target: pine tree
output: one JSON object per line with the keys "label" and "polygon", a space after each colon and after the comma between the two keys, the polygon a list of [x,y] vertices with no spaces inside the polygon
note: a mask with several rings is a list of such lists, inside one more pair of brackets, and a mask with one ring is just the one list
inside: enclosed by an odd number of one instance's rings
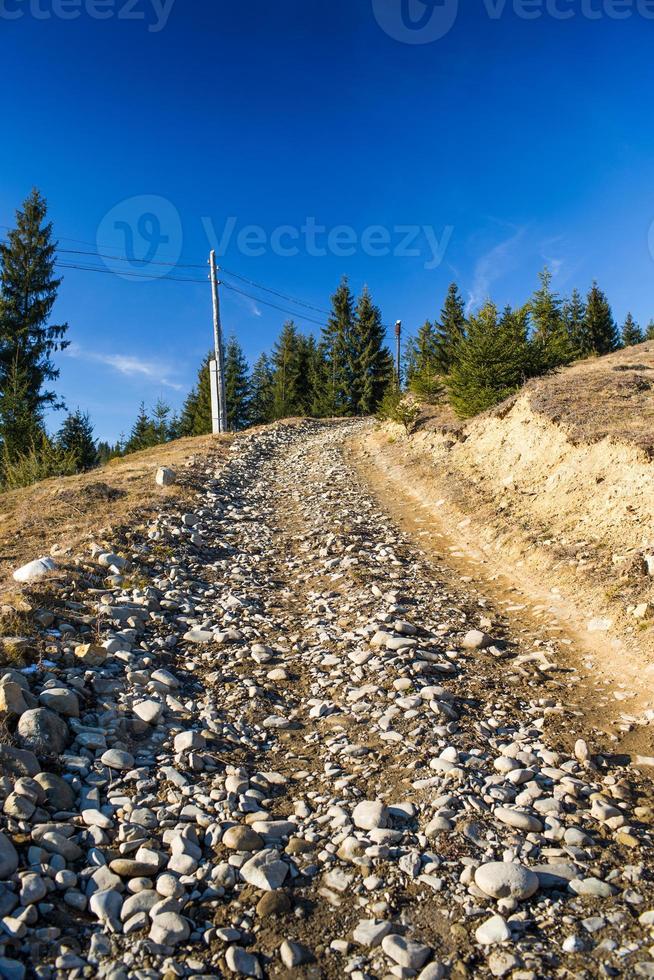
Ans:
{"label": "pine tree", "polygon": [[226,346],[225,359],[225,387],[228,430],[234,432],[245,428],[249,423],[249,403],[250,399],[249,376],[249,368],[242,349],[235,337],[230,337]]}
{"label": "pine tree", "polygon": [[469,318],[466,338],[458,345],[456,358],[447,379],[447,384],[450,402],[458,415],[465,418],[479,413],[512,394],[525,380],[529,355],[526,342],[526,318],[524,313],[515,314],[507,309],[500,320],[495,304],[488,301],[477,314]]}
{"label": "pine tree", "polygon": [[625,347],[634,346],[643,342],[645,338],[642,330],[633,318],[632,314],[628,313],[622,328],[622,342]]}
{"label": "pine tree", "polygon": [[357,304],[350,348],[351,400],[351,414],[362,415],[370,415],[376,412],[393,375],[393,365],[391,353],[385,345],[385,332],[379,308],[373,303],[368,288],[365,286]]}
{"label": "pine tree", "polygon": [[199,369],[196,384],[187,397],[182,408],[179,424],[179,436],[192,436],[210,434],[212,430],[212,417],[209,361],[213,358],[213,354],[209,352],[204,359]]}
{"label": "pine tree", "polygon": [[301,400],[301,345],[297,329],[293,321],[288,321],[283,327],[280,335],[274,346],[271,360],[273,369],[272,410],[273,419],[280,419],[303,414],[303,406]]}
{"label": "pine tree", "polygon": [[317,345],[313,364],[311,384],[312,388],[312,396],[311,415],[318,418],[332,417],[333,412],[332,389],[332,368],[329,349],[323,337]]}
{"label": "pine tree", "polygon": [[[434,404],[443,392],[443,350],[440,336],[435,327],[430,321],[426,321],[424,325],[420,328],[415,338],[411,338],[407,345],[405,359],[407,384],[409,391],[422,401]],[[449,361],[450,368],[453,363],[453,359]]]}
{"label": "pine tree", "polygon": [[649,341],[650,340],[654,340],[654,320],[650,320],[646,329],[645,334],[645,339]]}
{"label": "pine tree", "polygon": [[315,414],[315,386],[320,376],[320,361],[321,355],[313,335],[300,335],[298,337],[298,351],[299,369],[297,387],[297,406],[298,414],[305,416],[311,416]]}
{"label": "pine tree", "polygon": [[86,471],[95,467],[98,463],[98,451],[93,435],[93,427],[88,413],[82,412],[78,407],[75,412],[68,415],[62,425],[57,438],[58,445],[67,453],[71,451],[74,455],[78,471]]}
{"label": "pine tree", "polygon": [[268,356],[263,352],[254,364],[251,377],[250,421],[252,425],[263,425],[273,420],[273,370]]}
{"label": "pine tree", "polygon": [[52,355],[69,345],[64,339],[68,325],[50,325],[49,320],[61,280],[54,276],[56,243],[52,239],[52,225],[44,222],[48,211],[45,200],[35,188],[16,215],[16,228],[8,233],[8,243],[0,245],[0,417],[0,437],[3,441],[5,454],[9,459],[28,445],[42,428],[43,412],[48,407],[64,407],[47,384],[57,379],[59,373],[52,360]]}
{"label": "pine tree", "polygon": [[159,398],[156,403],[152,415],[152,420],[154,433],[158,443],[163,443],[169,440],[170,436],[170,419],[171,407],[163,399]]}
{"label": "pine tree", "polygon": [[541,286],[534,294],[529,306],[533,326],[532,337],[532,350],[543,372],[568,363],[574,358],[574,351],[563,314],[563,306],[559,295],[551,290],[552,275],[547,266],[539,275]]}
{"label": "pine tree", "polygon": [[123,452],[121,440],[112,446],[108,441],[102,441],[98,442],[97,449],[98,465],[103,466],[111,459],[121,456]]}
{"label": "pine tree", "polygon": [[591,352],[601,355],[617,350],[620,345],[618,330],[612,314],[611,308],[605,295],[594,281],[588,296],[586,307],[585,328],[589,341]]}
{"label": "pine tree", "polygon": [[437,327],[439,360],[441,373],[447,374],[454,362],[458,346],[465,336],[466,326],[465,305],[456,283],[452,283],[449,287]]}
{"label": "pine tree", "polygon": [[159,441],[154,421],[148,415],[146,411],[144,402],[141,402],[138,415],[132,428],[129,439],[125,447],[125,453],[132,453],[157,445]]}
{"label": "pine tree", "polygon": [[351,346],[354,323],[354,300],[346,277],[344,277],[332,298],[332,310],[327,324],[322,330],[322,345],[325,352],[327,364],[327,389],[325,393],[323,414],[331,416],[346,415],[352,404]]}
{"label": "pine tree", "polygon": [[584,357],[589,355],[592,350],[590,338],[588,334],[586,320],[586,306],[578,290],[574,289],[569,300],[565,301],[562,311],[563,319],[570,343],[576,357]]}

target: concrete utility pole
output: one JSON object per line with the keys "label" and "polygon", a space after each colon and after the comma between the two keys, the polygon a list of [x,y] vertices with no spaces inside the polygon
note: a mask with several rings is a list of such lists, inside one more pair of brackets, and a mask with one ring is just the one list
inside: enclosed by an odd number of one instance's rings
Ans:
{"label": "concrete utility pole", "polygon": [[398,392],[401,387],[401,341],[402,323],[399,319],[395,324],[396,347],[396,374]]}
{"label": "concrete utility pole", "polygon": [[212,289],[214,342],[215,358],[210,364],[210,379],[212,410],[212,430],[215,435],[227,431],[225,386],[224,373],[224,362],[220,308],[215,250],[210,251],[210,273]]}

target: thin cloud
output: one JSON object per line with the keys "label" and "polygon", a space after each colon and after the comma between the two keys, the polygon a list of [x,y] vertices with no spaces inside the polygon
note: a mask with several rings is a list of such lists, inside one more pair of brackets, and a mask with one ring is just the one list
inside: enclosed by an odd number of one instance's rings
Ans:
{"label": "thin cloud", "polygon": [[143,377],[156,384],[178,391],[184,390],[184,386],[170,380],[167,376],[170,371],[169,367],[159,362],[147,360],[133,355],[129,355],[105,353],[83,349],[79,344],[73,343],[65,351],[66,355],[74,358],[105,365],[111,368],[126,377]]}
{"label": "thin cloud", "polygon": [[491,285],[515,267],[519,257],[518,246],[524,237],[527,228],[523,226],[518,228],[510,237],[499,243],[479,258],[475,266],[473,283],[468,295],[467,312],[482,304],[488,298]]}

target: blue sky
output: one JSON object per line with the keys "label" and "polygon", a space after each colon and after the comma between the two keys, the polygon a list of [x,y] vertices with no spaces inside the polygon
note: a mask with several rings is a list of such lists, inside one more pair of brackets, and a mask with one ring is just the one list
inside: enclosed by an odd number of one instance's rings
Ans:
{"label": "blue sky", "polygon": [[[228,270],[324,310],[342,273],[357,291],[367,282],[388,324],[402,318],[408,332],[438,313],[448,283],[455,278],[472,307],[491,295],[499,304],[524,302],[545,262],[552,266],[558,290],[587,289],[594,277],[607,292],[620,321],[630,309],[643,324],[654,316],[654,264],[648,238],[654,215],[654,136],[651,107],[654,76],[654,3],[646,0],[459,0],[324,0],[4,0],[0,0],[0,61],[5,79],[0,191],[0,223],[6,227],[33,184],[46,195],[65,262],[199,280],[180,282],[66,269],[55,314],[70,323],[71,352],[59,357],[61,391],[70,406],[88,409],[102,438],[128,431],[141,398],[150,406],[160,395],[179,407],[211,342],[211,305],[204,267],[211,244],[225,246],[219,260]],[[224,332],[237,334],[250,360],[270,347],[287,314],[264,305],[263,300],[297,311],[297,325],[319,330],[299,314],[322,320],[324,315],[257,289],[225,274],[225,280],[258,298],[222,290]],[[99,250],[106,254],[148,260],[131,264],[71,253]]]}

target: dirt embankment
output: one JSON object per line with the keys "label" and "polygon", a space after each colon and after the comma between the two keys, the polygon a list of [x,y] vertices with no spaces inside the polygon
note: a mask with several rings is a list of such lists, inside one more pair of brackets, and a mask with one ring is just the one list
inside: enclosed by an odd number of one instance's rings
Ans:
{"label": "dirt embankment", "polygon": [[388,505],[407,512],[413,522],[419,512],[423,537],[437,542],[450,561],[465,561],[459,573],[485,578],[490,592],[508,599],[505,586],[558,614],[579,650],[598,654],[602,676],[622,686],[634,712],[654,706],[654,344],[645,344],[603,358],[582,362],[553,376],[530,383],[519,395],[466,424],[457,423],[443,411],[429,412],[409,439],[397,426],[377,426],[359,443],[360,471],[369,468],[369,476]]}

